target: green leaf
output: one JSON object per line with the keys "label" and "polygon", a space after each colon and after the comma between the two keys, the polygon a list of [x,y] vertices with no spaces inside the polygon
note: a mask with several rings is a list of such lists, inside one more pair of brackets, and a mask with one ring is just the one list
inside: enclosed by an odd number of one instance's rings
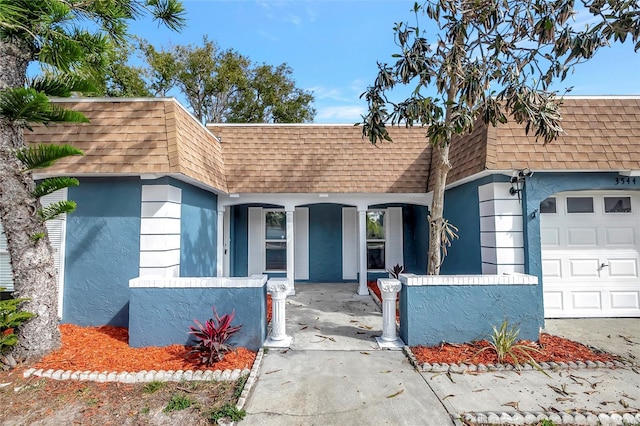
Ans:
{"label": "green leaf", "polygon": [[53,203],[48,206],[38,210],[38,214],[44,222],[55,218],[60,215],[65,213],[69,213],[73,212],[76,208],[77,204],[73,201],[68,200],[64,200]]}
{"label": "green leaf", "polygon": [[36,146],[26,147],[15,151],[16,157],[25,165],[25,169],[28,170],[39,169],[48,167],[54,164],[58,160],[70,156],[83,155],[82,151],[72,146],[68,145],[40,144]]}
{"label": "green leaf", "polygon": [[81,113],[75,111],[67,110],[50,102],[45,93],[39,92],[32,88],[14,88],[0,91],[0,117],[5,118],[11,121],[22,123],[28,126],[28,123],[41,123],[46,124],[50,122],[89,122],[89,120]]}
{"label": "green leaf", "polygon": [[59,177],[47,178],[37,184],[35,189],[31,194],[36,198],[41,198],[58,190],[61,189],[79,185],[79,181],[75,178],[64,176]]}
{"label": "green leaf", "polygon": [[169,28],[175,31],[178,31],[186,27],[185,10],[181,2],[174,0],[147,0],[147,5],[153,7],[151,12],[155,20],[162,22]]}
{"label": "green leaf", "polygon": [[67,97],[71,96],[72,92],[79,92],[83,93],[94,92],[96,89],[94,84],[87,80],[77,76],[67,75],[60,75],[46,74],[48,75],[39,76],[32,79],[29,85],[29,87],[48,96],[57,97]]}

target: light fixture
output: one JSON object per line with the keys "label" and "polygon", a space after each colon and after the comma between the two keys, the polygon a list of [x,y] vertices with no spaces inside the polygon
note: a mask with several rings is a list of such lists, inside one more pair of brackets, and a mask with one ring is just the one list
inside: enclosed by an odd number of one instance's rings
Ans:
{"label": "light fixture", "polygon": [[511,187],[509,190],[510,195],[514,196],[514,194],[518,196],[519,203],[521,199],[521,193],[525,185],[526,178],[533,176],[534,173],[528,168],[515,171],[510,180]]}

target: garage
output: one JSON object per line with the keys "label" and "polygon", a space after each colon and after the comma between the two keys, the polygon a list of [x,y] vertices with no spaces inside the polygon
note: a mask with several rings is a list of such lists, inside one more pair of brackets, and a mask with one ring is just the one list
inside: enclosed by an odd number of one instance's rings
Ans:
{"label": "garage", "polygon": [[578,317],[640,317],[640,279],[639,275],[640,253],[640,191],[581,191],[556,193],[539,204],[545,318]]}

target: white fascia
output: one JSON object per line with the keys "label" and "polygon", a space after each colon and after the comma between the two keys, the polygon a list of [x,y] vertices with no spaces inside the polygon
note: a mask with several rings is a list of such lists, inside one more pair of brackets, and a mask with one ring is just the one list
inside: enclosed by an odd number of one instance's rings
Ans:
{"label": "white fascia", "polygon": [[322,203],[329,203],[342,204],[356,207],[360,210],[365,210],[372,205],[397,203],[430,206],[432,198],[432,194],[420,193],[239,193],[233,194],[224,194],[219,196],[218,203],[219,208],[223,208],[226,206],[245,204],[270,204],[282,206],[287,210],[292,210],[297,206]]}
{"label": "white fascia", "polygon": [[219,196],[222,195],[230,196],[225,192],[212,186],[203,183],[195,179],[180,173],[97,173],[42,173],[34,173],[33,176],[34,180],[38,180],[51,177],[62,176],[66,176],[78,178],[104,178],[127,177],[139,177],[142,181],[159,179],[163,177],[170,177],[196,187],[215,194]]}

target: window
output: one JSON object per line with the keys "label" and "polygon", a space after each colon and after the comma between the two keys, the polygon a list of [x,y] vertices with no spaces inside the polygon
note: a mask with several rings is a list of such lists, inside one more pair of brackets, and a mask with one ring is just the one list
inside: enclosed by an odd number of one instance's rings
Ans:
{"label": "window", "polygon": [[282,211],[265,211],[265,271],[286,271],[286,262],[287,258],[286,249],[286,214]]}
{"label": "window", "polygon": [[556,207],[556,198],[554,197],[549,197],[541,202],[540,205],[540,213],[555,213],[557,212]]}
{"label": "window", "polygon": [[385,270],[385,211],[369,211],[367,215],[367,270]]}
{"label": "window", "polygon": [[604,197],[605,213],[631,213],[631,197]]}
{"label": "window", "polygon": [[593,197],[567,197],[566,201],[567,203],[567,213],[594,213]]}

